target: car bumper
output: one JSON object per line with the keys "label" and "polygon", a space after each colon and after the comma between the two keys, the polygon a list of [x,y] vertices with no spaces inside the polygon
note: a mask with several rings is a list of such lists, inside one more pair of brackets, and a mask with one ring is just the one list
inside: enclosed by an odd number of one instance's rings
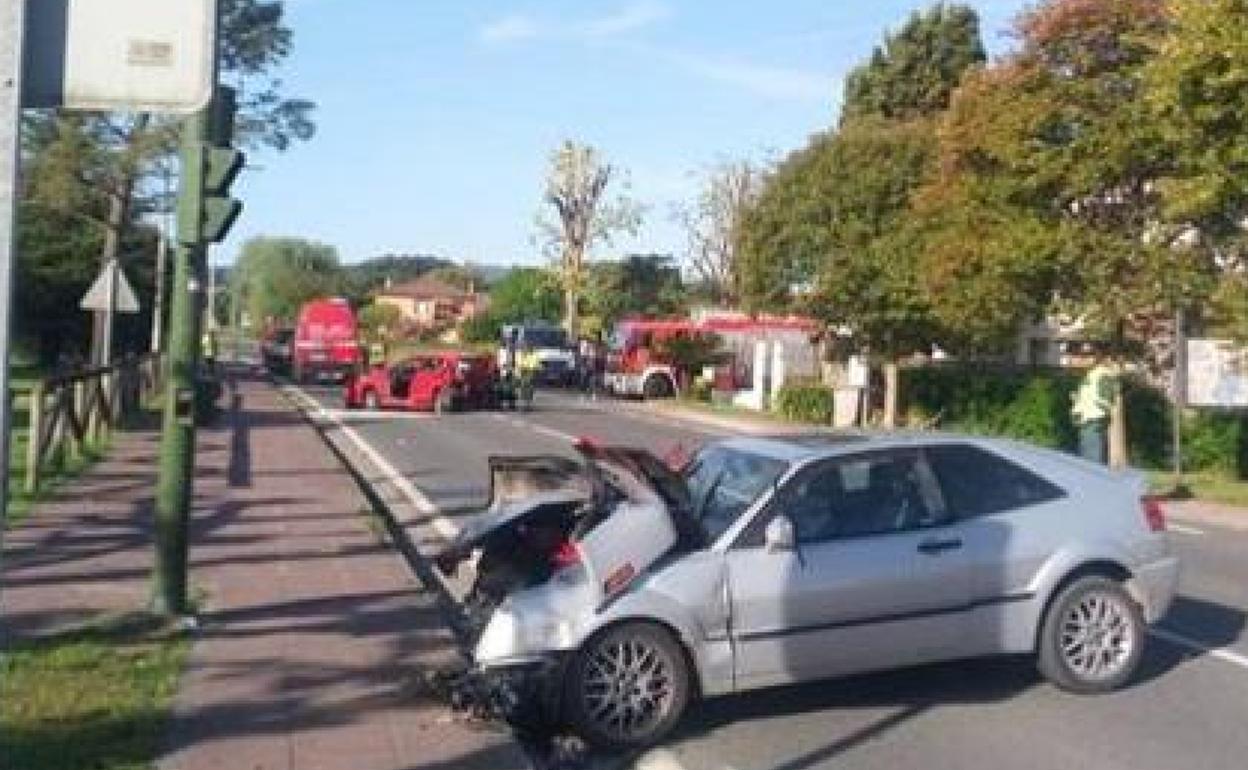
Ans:
{"label": "car bumper", "polygon": [[604,383],[607,390],[613,394],[634,396],[643,394],[643,381],[641,376],[615,372],[608,372],[604,378]]}
{"label": "car bumper", "polygon": [[1135,570],[1132,582],[1133,591],[1143,610],[1146,622],[1154,623],[1161,619],[1168,610],[1177,589],[1180,570],[1179,558],[1171,556],[1149,563]]}

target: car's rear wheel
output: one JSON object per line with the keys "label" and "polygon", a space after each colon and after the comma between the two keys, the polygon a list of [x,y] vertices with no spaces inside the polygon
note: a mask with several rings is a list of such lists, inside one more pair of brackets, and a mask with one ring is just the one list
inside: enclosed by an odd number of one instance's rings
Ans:
{"label": "car's rear wheel", "polygon": [[664,399],[673,397],[676,394],[674,388],[669,378],[661,374],[652,374],[643,382],[643,396],[647,399]]}
{"label": "car's rear wheel", "polygon": [[1118,581],[1108,577],[1092,575],[1076,579],[1066,586],[1051,603],[1045,618],[1038,642],[1038,666],[1042,674],[1057,686],[1072,692],[1090,694],[1112,691],[1124,685],[1133,675],[1141,659],[1145,638],[1145,625],[1140,607]]}
{"label": "car's rear wheel", "polygon": [[635,622],[615,627],[590,640],[575,657],[570,667],[565,698],[566,715],[573,729],[590,743],[606,749],[621,750],[654,744],[674,728],[681,718],[690,698],[690,673],[684,653],[678,642],[664,629],[649,623]]}
{"label": "car's rear wheel", "polygon": [[435,396],[434,409],[435,413],[441,415],[453,412],[455,404],[454,399],[454,395],[450,388],[444,388]]}

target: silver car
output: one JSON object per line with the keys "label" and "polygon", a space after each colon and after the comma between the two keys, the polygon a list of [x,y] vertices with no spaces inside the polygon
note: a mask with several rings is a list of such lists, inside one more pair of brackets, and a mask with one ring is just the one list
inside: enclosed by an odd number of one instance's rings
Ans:
{"label": "silver car", "polygon": [[676,470],[641,451],[581,445],[582,458],[495,458],[493,506],[446,554],[445,567],[475,552],[479,576],[470,601],[479,620],[474,662],[486,674],[541,676],[545,706],[593,743],[613,749],[654,743],[672,729],[695,698],[945,660],[1005,653],[1033,653],[1044,676],[1063,689],[1084,694],[1110,691],[1129,681],[1141,658],[1148,625],[1164,615],[1175,589],[1180,565],[1168,548],[1163,514],[1137,474],[1112,472],[1067,455],[1007,441],[939,435],[835,436],[823,434],[729,440],[708,445]]}

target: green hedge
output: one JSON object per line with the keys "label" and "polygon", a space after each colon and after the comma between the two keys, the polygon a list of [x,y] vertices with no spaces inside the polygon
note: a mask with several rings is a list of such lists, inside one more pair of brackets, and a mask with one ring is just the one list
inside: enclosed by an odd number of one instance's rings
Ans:
{"label": "green hedge", "polygon": [[833,419],[835,405],[833,391],[821,384],[787,384],[776,393],[772,410],[787,419],[818,424],[830,424]]}
{"label": "green hedge", "polygon": [[[935,418],[940,428],[969,433],[1007,436],[1054,448],[1073,449],[1076,444],[1076,430],[1070,414],[1071,394],[1077,389],[1083,372],[1071,370],[942,365],[902,370],[901,399],[911,422],[926,422]],[[1184,466],[1191,471],[1212,471],[1243,476],[1248,467],[1248,426],[1239,414],[1203,410],[1187,412],[1183,422]],[[1137,467],[1159,469],[1171,467],[1171,407],[1165,393],[1131,377],[1124,384],[1130,458]]]}

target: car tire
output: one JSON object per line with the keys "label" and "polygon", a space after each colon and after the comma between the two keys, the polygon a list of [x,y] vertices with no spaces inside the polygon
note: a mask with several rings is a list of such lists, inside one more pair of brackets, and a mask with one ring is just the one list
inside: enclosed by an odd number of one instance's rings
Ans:
{"label": "car tire", "polygon": [[652,374],[643,382],[643,395],[646,400],[672,398],[675,394],[672,384],[668,377],[660,374]]}
{"label": "car tire", "polygon": [[448,414],[454,411],[454,395],[449,388],[444,388],[435,396],[434,405],[434,412],[439,415],[443,415]]}
{"label": "car tire", "polygon": [[1141,659],[1146,638],[1146,627],[1141,609],[1118,581],[1105,576],[1091,575],[1077,579],[1066,585],[1050,603],[1038,638],[1037,665],[1042,675],[1061,689],[1080,694],[1097,694],[1113,691],[1125,685],[1135,673]]}
{"label": "car tire", "polygon": [[564,715],[573,730],[591,744],[606,750],[620,751],[653,745],[667,735],[679,722],[690,700],[692,687],[686,656],[679,642],[666,630],[651,623],[631,622],[610,629],[590,639],[573,659],[569,667],[564,696]]}
{"label": "car tire", "polygon": [[381,406],[378,394],[374,390],[369,390],[364,394],[363,403],[363,409],[370,411],[376,411],[380,410]]}

